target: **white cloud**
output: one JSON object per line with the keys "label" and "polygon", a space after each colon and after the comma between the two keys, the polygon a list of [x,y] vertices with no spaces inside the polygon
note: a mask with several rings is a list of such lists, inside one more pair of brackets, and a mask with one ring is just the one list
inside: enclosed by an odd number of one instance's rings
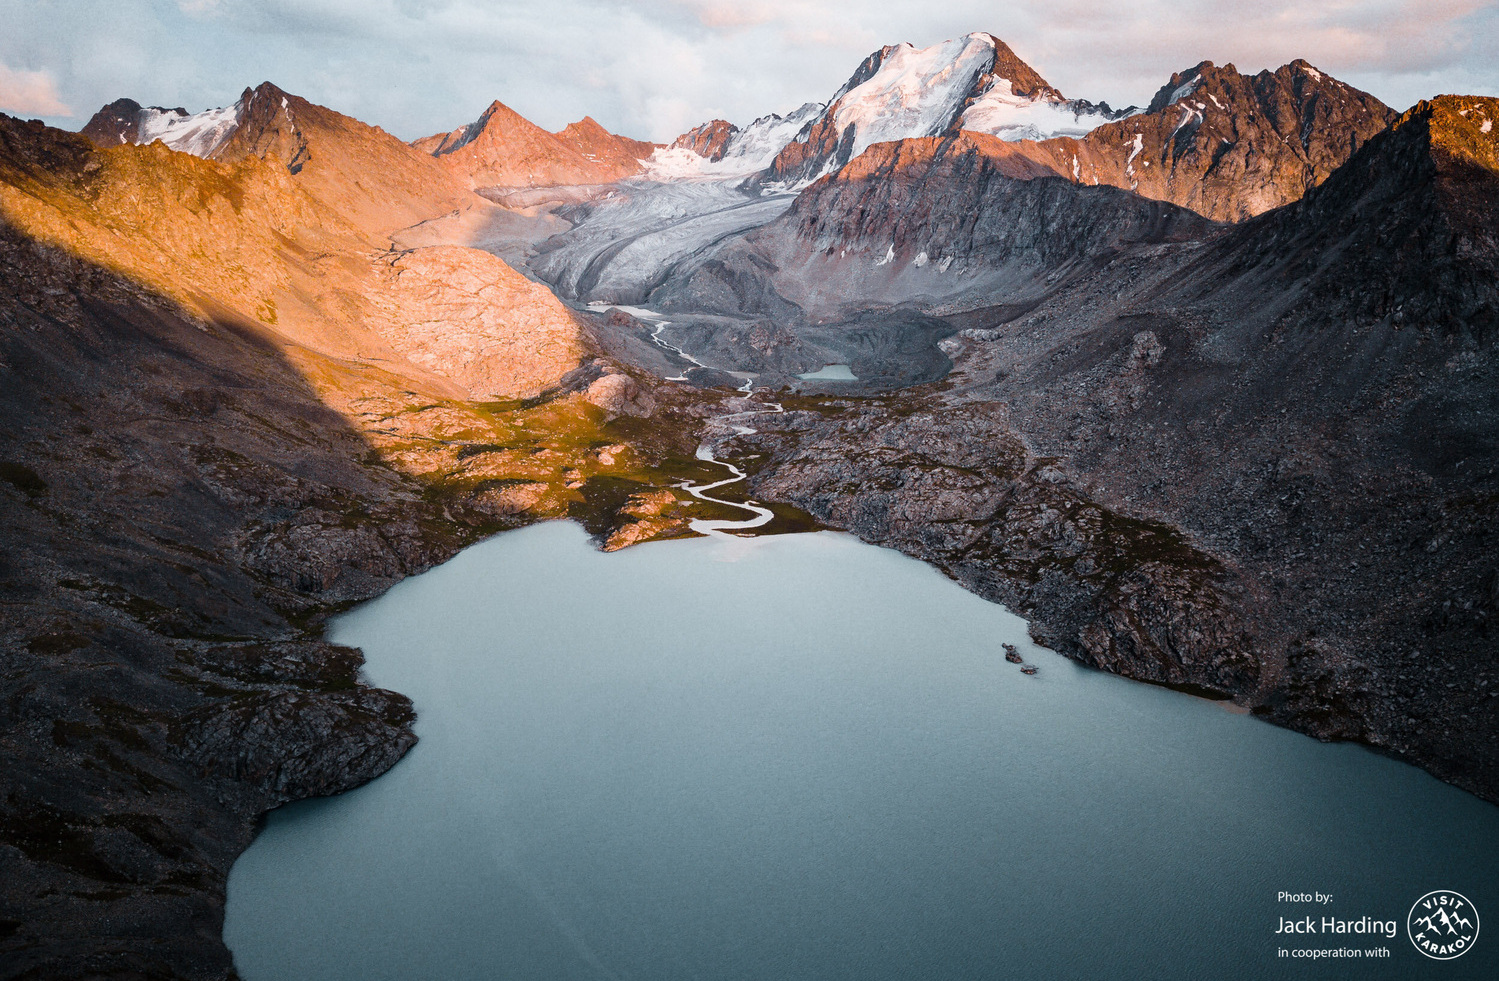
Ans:
{"label": "white cloud", "polygon": [[1499,92],[1499,5],[1492,0],[1205,0],[942,0],[542,0],[78,0],[59,5],[0,0],[0,62],[46,68],[57,81],[50,97],[89,110],[120,97],[196,110],[231,103],[244,87],[265,80],[411,139],[471,121],[495,97],[552,131],[586,114],[627,135],[666,141],[696,122],[719,116],[742,124],[759,115],[827,98],[871,50],[904,40],[923,46],[976,30],[993,31],[1067,95],[1122,105],[1147,101],[1172,73],[1207,59],[1252,73],[1301,57],[1400,108],[1441,91]]}
{"label": "white cloud", "polygon": [[70,117],[73,111],[60,99],[53,76],[45,71],[29,71],[13,69],[0,62],[0,109],[12,113]]}

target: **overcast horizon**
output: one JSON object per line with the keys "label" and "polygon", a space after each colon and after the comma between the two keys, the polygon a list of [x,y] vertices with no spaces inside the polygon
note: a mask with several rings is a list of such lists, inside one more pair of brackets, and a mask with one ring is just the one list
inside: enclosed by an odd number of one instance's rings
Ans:
{"label": "overcast horizon", "polygon": [[976,30],[995,33],[1064,94],[1115,105],[1145,104],[1171,74],[1207,60],[1251,73],[1301,58],[1399,109],[1440,93],[1499,95],[1499,2],[1474,0],[1332,2],[1317,6],[1273,0],[1225,9],[1210,0],[1149,0],[1129,8],[1083,0],[996,5],[962,0],[931,10],[849,0],[663,0],[485,4],[467,0],[144,0],[140,2],[0,0],[0,12],[13,27],[0,40],[0,110],[76,130],[101,106],[120,97],[194,112],[234,103],[243,89],[265,80],[409,140],[469,123],[495,98],[551,131],[589,114],[614,132],[663,142],[712,117],[739,123],[829,97],[873,49],[906,40],[921,47]]}

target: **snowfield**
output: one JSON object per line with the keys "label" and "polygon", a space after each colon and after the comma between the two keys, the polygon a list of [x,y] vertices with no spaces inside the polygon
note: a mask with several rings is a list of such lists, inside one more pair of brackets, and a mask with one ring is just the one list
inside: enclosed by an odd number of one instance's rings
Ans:
{"label": "snowfield", "polygon": [[146,145],[159,140],[171,149],[205,158],[224,145],[237,128],[240,105],[207,110],[196,114],[180,114],[176,111],[147,108],[140,110],[137,144]]}
{"label": "snowfield", "polygon": [[1079,138],[1114,118],[1097,109],[1071,101],[1056,102],[1029,99],[1014,95],[1010,81],[996,76],[988,88],[963,114],[959,123],[962,129],[990,134],[1007,141],[1040,140],[1063,136]]}

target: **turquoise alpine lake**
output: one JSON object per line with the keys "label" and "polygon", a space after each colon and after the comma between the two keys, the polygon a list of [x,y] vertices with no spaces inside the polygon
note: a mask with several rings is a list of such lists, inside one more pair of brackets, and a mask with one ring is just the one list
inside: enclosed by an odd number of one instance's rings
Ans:
{"label": "turquoise alpine lake", "polygon": [[[1483,929],[1464,956],[1440,963],[1417,952],[1405,929],[1411,905],[1435,889],[1463,894],[1482,918],[1499,918],[1499,808],[1359,746],[1322,744],[1197,698],[1088,670],[1029,642],[1024,621],[903,555],[832,532],[741,539],[722,535],[598,553],[578,526],[559,521],[493,537],[333,621],[329,639],[364,649],[369,681],[413,697],[420,743],[389,774],[348,794],[280,808],[230,874],[225,936],[245,981],[508,979],[732,979],[1499,978],[1499,937]],[[1284,931],[1305,919],[1398,924],[1398,935]],[[1036,675],[1004,659],[1003,643],[1014,644]]]}
{"label": "turquoise alpine lake", "polygon": [[858,380],[852,371],[850,366],[846,364],[828,364],[816,371],[798,374],[797,378],[804,380],[837,381],[854,381]]}

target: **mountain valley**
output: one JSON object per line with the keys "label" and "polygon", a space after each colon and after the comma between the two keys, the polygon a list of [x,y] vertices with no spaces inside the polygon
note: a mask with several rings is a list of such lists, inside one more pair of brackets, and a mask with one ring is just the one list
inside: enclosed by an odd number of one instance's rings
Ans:
{"label": "mountain valley", "polygon": [[499,531],[558,517],[580,521],[602,549],[692,535],[692,519],[740,515],[687,490],[733,462],[779,532],[831,527],[913,555],[1029,619],[1035,640],[1088,666],[1221,701],[1316,738],[1360,742],[1499,802],[1499,429],[1499,98],[1445,95],[1400,112],[1299,60],[1252,76],[1207,62],[1171,76],[1143,110],[1066,98],[992,34],[973,34],[924,49],[902,44],[874,51],[830,99],[740,125],[710,119],[666,145],[615,135],[589,117],[551,134],[495,100],[474,123],[410,142],[265,83],[205,114],[112,101],[76,135],[0,114],[0,500],[7,774],[0,792],[0,948],[9,978],[233,977],[221,936],[226,874],[273,806],[353,788],[387,771],[415,741],[411,701],[363,682],[358,652],[322,640],[325,619]]}

